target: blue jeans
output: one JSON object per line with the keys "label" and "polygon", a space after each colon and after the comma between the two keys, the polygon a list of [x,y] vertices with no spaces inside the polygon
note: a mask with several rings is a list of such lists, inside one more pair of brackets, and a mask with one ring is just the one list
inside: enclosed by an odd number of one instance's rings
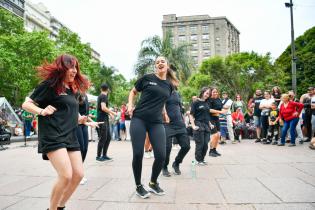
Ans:
{"label": "blue jeans", "polygon": [[290,130],[291,144],[295,144],[296,132],[296,126],[299,120],[299,118],[294,118],[294,119],[286,121],[284,121],[284,123],[281,134],[281,143],[284,144],[285,144],[285,138],[288,130],[290,127]]}
{"label": "blue jeans", "polygon": [[25,120],[25,133],[26,137],[29,137],[30,135],[32,124],[32,122],[27,120]]}

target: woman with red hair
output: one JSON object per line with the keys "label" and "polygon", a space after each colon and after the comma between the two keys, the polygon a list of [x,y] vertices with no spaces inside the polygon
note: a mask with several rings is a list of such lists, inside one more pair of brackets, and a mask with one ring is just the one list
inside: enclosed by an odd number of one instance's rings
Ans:
{"label": "woman with red hair", "polygon": [[21,108],[38,115],[38,121],[39,139],[38,152],[42,154],[45,160],[49,159],[52,165],[55,169],[58,175],[58,179],[53,188],[50,199],[50,210],[59,210],[64,209],[65,204],[77,187],[83,177],[83,169],[82,160],[80,152],[80,147],[76,133],[78,122],[86,124],[87,118],[79,115],[78,104],[75,95],[78,91],[82,93],[86,92],[89,86],[89,82],[80,72],[79,64],[76,58],[67,54],[59,56],[53,63],[46,63],[37,68],[40,78],[43,80],[29,97],[27,97]]}

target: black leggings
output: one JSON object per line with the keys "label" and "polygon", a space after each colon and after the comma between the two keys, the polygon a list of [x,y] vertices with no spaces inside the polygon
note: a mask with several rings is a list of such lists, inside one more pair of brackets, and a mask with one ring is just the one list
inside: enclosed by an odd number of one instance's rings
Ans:
{"label": "black leggings", "polygon": [[84,125],[79,125],[77,128],[77,136],[80,146],[80,148],[82,159],[83,163],[85,159],[87,154],[88,148],[88,142],[89,144],[88,137],[88,127]]}
{"label": "black leggings", "polygon": [[188,152],[190,149],[190,140],[187,134],[188,133],[178,133],[180,134],[176,134],[173,136],[168,137],[166,141],[166,157],[164,165],[164,168],[168,168],[167,167],[169,163],[171,150],[172,148],[172,140],[174,140],[176,139],[181,148],[180,149],[175,159],[175,164],[178,165],[182,162],[185,156]]}
{"label": "black leggings", "polygon": [[261,134],[261,138],[267,138],[268,129],[269,125],[269,119],[268,121],[269,116],[261,116],[262,130]]}
{"label": "black leggings", "polygon": [[148,132],[149,137],[153,150],[155,159],[152,167],[151,182],[156,183],[159,175],[162,169],[166,155],[166,142],[165,129],[163,123],[150,123],[138,118],[132,118],[130,126],[130,133],[133,151],[133,159],[132,164],[135,182],[137,186],[141,184],[142,163],[144,151],[144,145],[146,136],[146,132]]}
{"label": "black leggings", "polygon": [[100,157],[101,155],[105,157],[107,156],[107,151],[110,143],[111,137],[109,127],[109,122],[105,120],[104,123],[99,125],[99,134],[100,136],[97,149],[97,157]]}

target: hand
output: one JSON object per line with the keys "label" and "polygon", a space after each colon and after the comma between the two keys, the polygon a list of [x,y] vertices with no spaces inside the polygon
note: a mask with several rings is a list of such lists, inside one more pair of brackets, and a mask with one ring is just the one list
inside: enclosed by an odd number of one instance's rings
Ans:
{"label": "hand", "polygon": [[198,130],[199,128],[199,126],[194,125],[192,126],[193,130]]}
{"label": "hand", "polygon": [[298,117],[299,113],[298,112],[294,112],[293,115],[293,116]]}
{"label": "hand", "polygon": [[[99,127],[100,122],[99,124],[99,122],[93,122],[95,121],[91,122],[86,122],[85,125],[88,126],[93,127],[91,128]],[[102,121],[101,123],[103,123]]]}
{"label": "hand", "polygon": [[127,107],[127,112],[130,117],[133,115],[134,108],[132,104],[128,104]]}
{"label": "hand", "polygon": [[85,124],[87,121],[87,116],[81,115],[83,116],[79,116],[78,120],[79,124]]}
{"label": "hand", "polygon": [[168,115],[165,115],[165,120],[164,118],[165,122],[166,123],[170,123],[170,117],[169,119]]}
{"label": "hand", "polygon": [[54,107],[50,105],[49,105],[39,113],[41,114],[39,115],[46,116],[51,115],[56,111],[58,110]]}

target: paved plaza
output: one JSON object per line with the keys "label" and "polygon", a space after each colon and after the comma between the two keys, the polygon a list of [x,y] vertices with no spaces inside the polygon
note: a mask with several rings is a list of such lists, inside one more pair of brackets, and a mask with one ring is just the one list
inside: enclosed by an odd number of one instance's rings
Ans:
{"label": "paved plaza", "polygon": [[[68,204],[66,209],[73,210],[166,210],[176,209],[181,210],[238,209],[294,209],[298,210],[315,209],[315,152],[309,149],[307,144],[290,147],[281,147],[269,145],[256,144],[252,141],[245,140],[240,144],[229,144],[222,146],[218,149],[224,156],[213,158],[207,156],[208,166],[196,166],[196,175],[194,176],[191,169],[195,145],[193,141],[191,150],[181,166],[182,176],[173,176],[169,178],[159,177],[160,185],[166,192],[166,196],[157,196],[153,195],[148,199],[138,198],[135,194],[135,188],[131,166],[132,156],[131,145],[129,141],[120,142],[114,141],[110,144],[109,153],[115,160],[109,163],[100,163],[95,161],[97,143],[92,141],[89,145],[89,151],[85,166],[85,173],[88,180],[87,184],[80,185]],[[42,159],[37,153],[36,141],[31,141],[28,147],[20,147],[22,143],[12,143],[8,150],[0,151],[0,209],[13,210],[42,210],[47,209],[49,202],[49,195],[56,176],[55,172],[50,164]],[[143,172],[143,184],[148,184],[153,159],[144,159]],[[178,150],[173,149],[171,158],[174,159],[174,155]]]}

